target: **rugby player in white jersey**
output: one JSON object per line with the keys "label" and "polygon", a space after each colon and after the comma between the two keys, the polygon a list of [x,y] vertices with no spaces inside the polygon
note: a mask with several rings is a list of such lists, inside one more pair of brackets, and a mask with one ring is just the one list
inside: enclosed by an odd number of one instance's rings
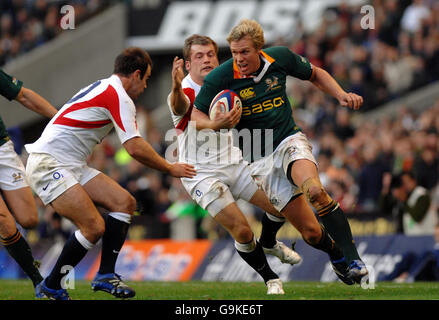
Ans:
{"label": "rugby player in white jersey", "polygon": [[[114,128],[123,146],[133,158],[145,165],[177,177],[192,177],[196,174],[193,166],[182,163],[171,164],[154,151],[150,144],[142,138],[138,130],[136,120],[136,110],[133,100],[137,99],[147,86],[147,81],[150,76],[152,62],[148,53],[140,48],[127,48],[116,58],[113,73],[109,78],[100,80],[81,90],[63,106],[46,127],[38,141],[25,146],[29,154],[26,170],[31,187],[46,205],[51,205],[57,213],[71,220],[79,229],[67,240],[61,253],[49,276],[40,283],[41,290],[49,299],[64,300],[70,299],[67,290],[62,287],[62,279],[66,274],[66,269],[76,266],[95,243],[102,237],[102,251],[100,268],[92,283],[92,289],[106,291],[121,299],[135,296],[135,291],[127,286],[114,271],[118,254],[125,240],[130,222],[136,206],[135,198],[111,178],[95,169],[88,167],[86,161],[95,146]],[[103,218],[96,208],[95,204],[107,209],[109,213]]]}
{"label": "rugby player in white jersey", "polygon": [[[172,70],[172,90],[168,98],[168,102],[174,124],[178,132],[179,161],[184,161],[194,165],[197,171],[197,176],[192,178],[181,178],[184,187],[195,201],[203,208],[207,210],[212,217],[228,231],[235,241],[235,247],[242,258],[255,270],[260,274],[267,286],[267,294],[284,294],[281,281],[268,264],[262,247],[256,240],[247,219],[234,201],[240,198],[258,206],[266,211],[278,214],[263,191],[259,189],[250,174],[248,167],[243,161],[239,148],[232,146],[231,132],[204,131],[200,133],[196,131],[194,122],[190,122],[194,100],[200,89],[205,76],[219,64],[217,55],[218,47],[212,39],[206,36],[193,35],[185,40],[183,51],[184,60],[175,57]],[[284,262],[294,264],[300,262],[301,258],[297,253],[278,241],[273,251]],[[238,122],[241,112],[240,108],[235,108],[229,115],[227,121]],[[188,75],[184,78],[183,65],[187,68]]]}

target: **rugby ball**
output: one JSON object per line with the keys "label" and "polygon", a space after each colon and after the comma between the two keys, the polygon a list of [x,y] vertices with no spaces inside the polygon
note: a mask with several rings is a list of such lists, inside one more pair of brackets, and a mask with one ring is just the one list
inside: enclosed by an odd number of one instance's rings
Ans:
{"label": "rugby ball", "polygon": [[222,113],[228,113],[231,109],[236,108],[242,108],[242,103],[238,95],[234,91],[228,90],[222,90],[215,96],[210,105],[209,110],[209,117],[212,121],[218,111]]}

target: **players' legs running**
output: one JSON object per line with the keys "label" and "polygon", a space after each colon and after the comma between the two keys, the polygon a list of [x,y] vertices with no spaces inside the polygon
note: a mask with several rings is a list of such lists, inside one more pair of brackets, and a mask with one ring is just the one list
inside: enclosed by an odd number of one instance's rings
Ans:
{"label": "players' legs running", "polygon": [[279,276],[272,270],[268,263],[261,245],[256,240],[246,218],[234,201],[229,189],[225,193],[226,195],[211,202],[207,207],[207,209],[217,222],[221,224],[230,234],[235,240],[235,247],[240,256],[262,277],[268,288],[267,294],[284,294]]}
{"label": "players' legs running", "polygon": [[[2,198],[0,196],[0,234],[1,242],[10,255],[18,264],[29,277],[33,283],[34,287],[43,280],[43,279],[37,267],[38,263],[34,259],[30,248],[27,242],[18,229],[17,229],[15,221],[11,213]],[[22,193],[23,189],[31,189],[28,187],[12,191],[7,191],[8,196],[5,196],[6,191],[2,190],[7,202],[10,203],[11,197],[11,193],[17,191],[19,195],[26,196],[27,192]],[[29,224],[24,227],[31,227],[33,224]],[[21,200],[19,199],[14,199],[14,202]],[[29,216],[33,213],[29,210]],[[17,206],[9,206],[15,208]],[[36,214],[36,207],[35,212]]]}
{"label": "players' legs running", "polygon": [[[104,221],[85,190],[79,184],[75,184],[50,203],[55,211],[62,216],[72,221],[79,229],[67,240],[59,257],[54,267],[49,275],[44,281],[44,285],[43,292],[50,298],[52,294],[55,300],[58,295],[63,297],[66,292],[61,283],[62,279],[70,267],[75,267],[83,258],[104,233],[105,227]],[[55,293],[44,290],[45,288],[58,291]]]}
{"label": "players' legs running", "polygon": [[120,276],[115,273],[115,267],[118,255],[125,241],[131,221],[132,214],[134,213],[136,206],[135,198],[126,190],[122,188],[119,184],[109,177],[101,173],[83,185],[93,202],[105,208],[110,211],[105,218],[105,231],[102,240],[102,250],[100,267],[96,276],[92,283],[92,290],[102,290],[121,298],[128,298],[135,296],[135,291],[122,282]]}
{"label": "players' legs running", "polygon": [[291,163],[289,172],[292,180],[295,184],[301,188],[307,200],[315,209],[327,231],[333,238],[342,251],[350,267],[351,276],[358,284],[361,280],[361,277],[367,275],[367,270],[360,258],[354,242],[349,224],[344,213],[337,203],[327,193],[320,182],[316,165],[313,162],[306,159],[301,159]]}
{"label": "players' legs running", "polygon": [[338,277],[345,283],[350,285],[354,283],[348,277],[349,269],[342,252],[337,246],[325,229],[325,228],[320,225],[314,213],[306,201],[304,196],[300,195],[288,203],[286,207],[281,212],[289,221],[301,234],[305,242],[316,249],[326,252],[328,254],[334,270]]}
{"label": "players' legs running", "polygon": [[288,263],[292,265],[299,263],[302,259],[299,254],[290,248],[287,247],[283,242],[276,240],[276,234],[285,222],[285,218],[273,207],[264,191],[258,189],[248,201],[265,211],[265,213],[262,219],[262,230],[261,235],[258,241],[262,246],[265,253],[276,256],[284,263]]}

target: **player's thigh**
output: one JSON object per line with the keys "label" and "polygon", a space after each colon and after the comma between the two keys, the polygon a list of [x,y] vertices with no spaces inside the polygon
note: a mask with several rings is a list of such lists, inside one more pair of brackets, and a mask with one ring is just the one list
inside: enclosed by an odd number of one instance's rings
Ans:
{"label": "player's thigh", "polygon": [[292,163],[290,172],[288,173],[296,186],[302,186],[303,182],[304,182],[310,178],[314,178],[319,179],[318,171],[316,166],[315,163],[307,159],[301,159],[297,160]]}
{"label": "player's thigh", "polygon": [[302,235],[305,239],[312,243],[314,243],[320,239],[321,235],[321,228],[316,216],[314,212],[306,200],[303,194],[291,201],[283,208],[281,212],[288,220]]}
{"label": "player's thigh", "polygon": [[73,222],[81,231],[88,240],[94,243],[100,238],[104,232],[105,228],[104,220],[87,193],[80,184],[75,184],[51,202],[52,207],[57,213]]}
{"label": "player's thigh", "polygon": [[121,212],[131,214],[133,214],[136,208],[136,203],[135,199],[127,190],[123,188],[114,180],[103,173],[100,173],[83,185],[83,187],[90,197],[92,201],[112,212]]}
{"label": "player's thigh", "polygon": [[31,228],[35,227],[38,222],[38,214],[36,204],[30,187],[24,187],[14,190],[3,190],[4,198],[7,204],[15,218],[20,225],[25,228]]}
{"label": "player's thigh", "polygon": [[259,189],[253,194],[253,195],[249,201],[252,204],[269,213],[277,216],[282,217],[282,216],[274,207],[271,203],[266,194],[263,190]]}
{"label": "player's thigh", "polygon": [[5,238],[11,237],[16,232],[16,228],[15,221],[8,208],[2,198],[1,196],[0,198],[0,237]]}
{"label": "player's thigh", "polygon": [[223,226],[231,235],[235,240],[241,243],[247,243],[253,240],[253,234],[246,218],[235,202],[228,205],[217,214],[215,215],[214,220]]}

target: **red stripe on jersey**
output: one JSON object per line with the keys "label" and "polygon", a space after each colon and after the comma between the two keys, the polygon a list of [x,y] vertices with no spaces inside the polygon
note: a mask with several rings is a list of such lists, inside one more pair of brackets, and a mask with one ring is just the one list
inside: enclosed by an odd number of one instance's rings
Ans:
{"label": "red stripe on jersey", "polygon": [[87,121],[73,119],[65,117],[68,114],[74,111],[94,107],[101,107],[105,108],[109,110],[116,123],[120,128],[121,130],[125,131],[123,124],[121,120],[120,112],[119,107],[119,98],[117,93],[115,89],[110,85],[109,85],[107,89],[100,94],[90,100],[77,103],[73,104],[69,107],[62,113],[58,117],[54,122],[54,124],[64,125],[73,127],[84,128],[99,128],[111,123],[111,120]]}
{"label": "red stripe on jersey", "polygon": [[190,106],[188,110],[179,123],[176,127],[176,129],[182,130],[179,132],[183,132],[186,128],[190,119],[193,107],[193,104],[195,100],[195,90],[191,88],[184,88],[183,91],[189,99],[190,101]]}

